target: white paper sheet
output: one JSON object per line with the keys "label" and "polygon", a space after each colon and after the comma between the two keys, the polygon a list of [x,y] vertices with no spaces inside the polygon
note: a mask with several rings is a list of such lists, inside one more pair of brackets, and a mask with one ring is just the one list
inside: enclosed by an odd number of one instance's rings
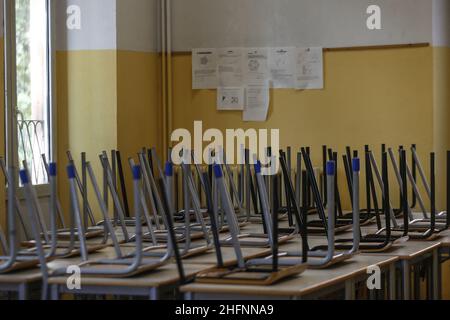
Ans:
{"label": "white paper sheet", "polygon": [[298,89],[324,89],[323,70],[323,49],[319,47],[313,47],[311,48],[298,48],[297,55],[297,63],[296,88]]}
{"label": "white paper sheet", "polygon": [[246,85],[251,86],[264,86],[269,79],[268,56],[268,48],[249,48],[245,50],[244,76],[244,80]]}
{"label": "white paper sheet", "polygon": [[244,99],[245,95],[245,91],[244,87],[238,87],[234,88],[230,87],[219,87],[217,90],[217,106],[218,110],[243,110],[245,102]]}
{"label": "white paper sheet", "polygon": [[271,83],[272,88],[295,88],[295,67],[296,69],[295,59],[296,47],[277,47],[275,48],[270,48],[269,53],[269,68]]}
{"label": "white paper sheet", "polygon": [[243,73],[242,69],[243,65],[243,50],[240,48],[226,48],[218,50],[218,87],[243,87]]}
{"label": "white paper sheet", "polygon": [[192,85],[193,89],[216,89],[218,84],[217,71],[217,49],[192,49]]}
{"label": "white paper sheet", "polygon": [[243,116],[243,120],[247,122],[263,122],[267,120],[268,113],[270,100],[270,93],[269,82],[262,86],[248,86],[246,89],[246,103]]}

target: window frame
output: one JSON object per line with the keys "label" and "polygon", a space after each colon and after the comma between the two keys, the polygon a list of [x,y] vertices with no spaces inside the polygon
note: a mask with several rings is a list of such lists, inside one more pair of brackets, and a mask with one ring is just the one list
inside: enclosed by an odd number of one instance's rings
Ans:
{"label": "window frame", "polygon": [[[6,161],[8,168],[19,168],[18,130],[17,119],[18,114],[17,105],[16,48],[16,31],[15,0],[3,0],[4,12],[4,41],[5,93],[5,135]],[[48,104],[47,102],[48,125],[47,129],[49,140],[49,161],[55,161],[57,153],[57,147],[56,122],[57,118],[56,107],[56,76],[55,67],[56,63],[55,32],[55,23],[56,19],[55,0],[45,0],[47,8],[47,37],[48,41],[47,54]],[[35,186],[38,197],[48,197],[50,194],[50,188],[49,183]],[[19,200],[24,198],[23,190],[19,185],[17,176],[14,182]]]}

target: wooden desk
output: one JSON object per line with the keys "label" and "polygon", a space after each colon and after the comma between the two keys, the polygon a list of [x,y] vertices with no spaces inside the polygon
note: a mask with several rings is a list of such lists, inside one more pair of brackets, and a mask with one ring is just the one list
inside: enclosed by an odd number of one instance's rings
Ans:
{"label": "wooden desk", "polygon": [[[411,299],[411,267],[423,262],[427,259],[431,259],[432,262],[431,267],[431,274],[430,285],[432,285],[431,292],[433,299],[439,299],[441,292],[440,288],[441,284],[439,283],[440,275],[439,250],[441,246],[441,241],[409,241],[401,245],[397,245],[389,250],[380,254],[374,253],[364,253],[363,256],[376,256],[380,255],[398,257],[400,262],[398,262],[402,275],[403,299],[407,300]],[[417,285],[415,289],[418,290]]]}
{"label": "wooden desk", "polygon": [[[29,299],[30,291],[33,288],[40,288],[42,285],[42,276],[39,268],[34,268],[28,270],[4,274],[0,274],[0,292],[13,292],[18,294],[18,300],[25,300]],[[57,269],[64,268],[73,265],[77,265],[82,262],[80,257],[74,257],[76,258],[64,259],[57,259],[47,263],[49,275],[50,274]],[[90,259],[107,259],[116,257],[113,247],[108,247],[96,253],[88,255]],[[127,252],[127,247],[122,252]]]}
{"label": "wooden desk", "polygon": [[42,279],[41,273],[39,269],[33,269],[31,270],[11,273],[5,274],[0,274],[0,292],[13,292],[18,294],[18,300],[25,300],[29,299],[30,289],[35,286],[40,286]]}
{"label": "wooden desk", "polygon": [[443,236],[441,240],[440,257],[440,261],[442,265],[441,272],[441,276],[439,281],[442,285],[447,279],[447,283],[442,286],[442,295],[443,299],[449,299],[450,289],[450,285],[448,280],[450,273],[450,268],[448,263],[447,263],[450,259],[450,230],[443,232]]}
{"label": "wooden desk", "polygon": [[[68,289],[67,284],[68,276],[49,278],[50,291],[52,300],[58,300],[63,293],[77,295],[111,295],[140,296],[147,297],[151,300],[158,300],[162,290],[176,287],[180,279],[177,268],[175,264],[169,264],[149,273],[129,278],[114,278],[92,277],[81,277],[81,290],[72,290]],[[210,269],[212,265],[195,265],[185,264],[184,267],[186,278],[191,279],[198,273]]]}
{"label": "wooden desk", "polygon": [[441,239],[438,240],[440,241],[442,246],[447,248],[450,247],[450,230],[448,230],[441,233],[442,235]]}
{"label": "wooden desk", "polygon": [[[386,272],[391,272],[395,270],[394,266],[398,259],[397,257],[379,256],[357,256],[352,260],[329,269],[323,270],[314,270],[310,269],[306,271],[301,275],[281,282],[271,286],[218,285],[194,283],[180,287],[180,291],[184,293],[187,300],[204,299],[238,299],[242,300],[251,299],[294,299],[316,297],[331,290],[341,289],[345,288],[347,299],[355,299],[355,284],[360,280],[366,281],[368,267],[377,265]],[[390,286],[395,289],[395,277],[390,275],[389,280]]]}

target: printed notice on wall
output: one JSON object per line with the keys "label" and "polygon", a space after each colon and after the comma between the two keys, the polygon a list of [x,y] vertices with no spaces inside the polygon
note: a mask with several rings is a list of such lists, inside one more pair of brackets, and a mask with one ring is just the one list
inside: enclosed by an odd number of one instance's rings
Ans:
{"label": "printed notice on wall", "polygon": [[324,85],[323,74],[323,49],[319,47],[312,47],[310,48],[298,48],[297,55],[297,62],[296,89],[323,89]]}
{"label": "printed notice on wall", "polygon": [[295,88],[295,67],[296,69],[295,59],[296,47],[279,47],[277,48],[270,48],[269,55],[269,68],[272,88]]}
{"label": "printed notice on wall", "polygon": [[270,100],[270,91],[268,81],[265,85],[261,86],[248,86],[246,89],[246,104],[244,110],[243,120],[247,122],[263,122],[267,120],[268,113]]}
{"label": "printed notice on wall", "polygon": [[218,65],[217,69],[218,71],[219,87],[243,87],[243,73],[242,69],[243,63],[243,50],[240,48],[225,48],[223,49],[219,49],[218,54]]}
{"label": "printed notice on wall", "polygon": [[217,73],[217,49],[192,49],[192,83],[193,89],[216,89],[218,84]]}
{"label": "printed notice on wall", "polygon": [[222,111],[227,110],[238,110],[243,111],[245,102],[244,100],[245,92],[244,94],[245,89],[242,87],[238,87],[234,88],[230,87],[219,87],[217,91],[217,106],[218,110]]}
{"label": "printed notice on wall", "polygon": [[268,52],[269,52],[267,48],[250,48],[245,50],[244,76],[245,84],[251,86],[262,86],[266,84],[269,78],[268,59]]}

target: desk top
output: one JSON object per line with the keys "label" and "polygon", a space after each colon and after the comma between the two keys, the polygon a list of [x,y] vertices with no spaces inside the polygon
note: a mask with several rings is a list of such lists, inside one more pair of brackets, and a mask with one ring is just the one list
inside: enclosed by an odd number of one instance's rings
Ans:
{"label": "desk top", "polygon": [[[27,270],[23,271],[4,274],[0,274],[0,283],[14,284],[29,283],[39,281],[42,279],[41,273],[39,268],[34,268]],[[55,270],[62,268],[66,268],[71,265],[77,265],[81,263],[81,257],[75,257],[68,259],[58,259],[51,261],[47,264],[50,273]],[[89,259],[107,259],[115,257],[114,249],[112,247],[108,247],[94,254],[89,255]],[[128,249],[122,249],[124,253]],[[133,249],[129,249],[130,251]]]}
{"label": "desk top", "polygon": [[442,232],[442,238],[439,239],[440,242],[443,247],[450,247],[450,230],[449,230]]}
{"label": "desk top", "polygon": [[395,256],[402,260],[411,260],[439,248],[441,244],[440,240],[436,241],[409,241],[403,244],[396,245],[392,247],[388,250],[384,252],[380,253],[364,253],[361,255],[368,256],[376,256],[380,255],[389,256]]}
{"label": "desk top", "polygon": [[[85,286],[97,286],[120,287],[137,287],[142,288],[159,287],[176,283],[180,280],[177,268],[175,264],[168,264],[149,273],[127,278],[117,278],[87,277],[82,277],[81,284]],[[210,269],[212,265],[184,265],[184,269],[186,277],[190,278],[194,276],[198,273]],[[49,284],[66,285],[67,277],[55,277],[49,279]]]}
{"label": "desk top", "polygon": [[31,270],[22,271],[4,274],[0,274],[0,284],[15,284],[30,283],[40,281],[42,278],[41,273],[39,269],[33,269]]}
{"label": "desk top", "polygon": [[[411,240],[405,243],[401,244],[396,244],[386,251],[379,253],[363,253],[363,255],[375,255],[398,256],[402,260],[411,260],[417,257],[427,253],[441,246],[442,242],[445,237],[441,236],[445,233],[442,233],[440,238],[439,236],[436,241],[417,241]],[[363,233],[375,233],[377,230],[376,226],[371,225],[362,227]],[[399,219],[399,223],[402,223],[401,219]],[[351,238],[350,234],[347,235]]]}
{"label": "desk top", "polygon": [[[186,264],[201,264],[216,265],[217,261],[216,254],[214,250],[212,250],[205,254],[185,259],[182,261]],[[248,248],[242,247],[241,249],[245,259],[251,259],[256,258],[270,254],[271,250],[266,248]],[[234,250],[232,247],[222,247],[221,249],[223,260],[225,265],[231,265],[237,262]]]}
{"label": "desk top", "polygon": [[[72,265],[79,265],[82,261],[80,256],[64,259],[56,259],[48,263],[47,265],[50,271],[63,268],[66,268]],[[92,261],[102,259],[116,259],[115,251],[113,247],[107,247],[94,253],[88,255],[88,260]],[[124,245],[121,248],[122,254],[126,255],[133,252],[135,248]]]}
{"label": "desk top", "polygon": [[328,269],[324,270],[318,270],[308,269],[302,274],[293,278],[288,279],[271,286],[226,285],[206,284],[195,283],[187,285],[181,287],[181,292],[228,294],[233,294],[248,295],[257,297],[261,296],[298,297],[306,295],[327,287],[337,284],[366,273],[368,267],[376,265],[382,267],[390,265],[398,261],[398,257],[380,256],[355,256],[353,259]]}

